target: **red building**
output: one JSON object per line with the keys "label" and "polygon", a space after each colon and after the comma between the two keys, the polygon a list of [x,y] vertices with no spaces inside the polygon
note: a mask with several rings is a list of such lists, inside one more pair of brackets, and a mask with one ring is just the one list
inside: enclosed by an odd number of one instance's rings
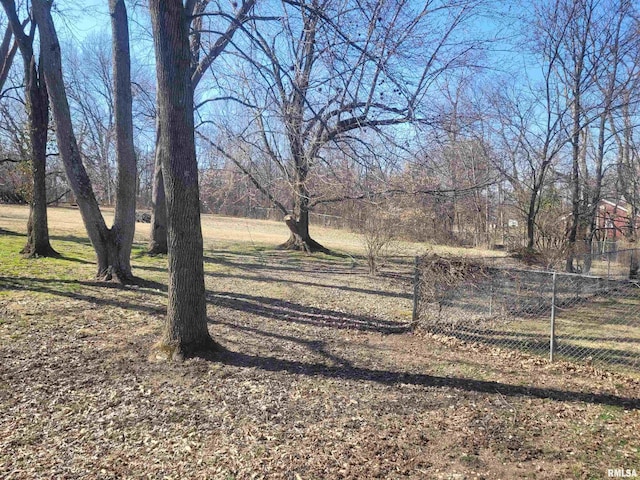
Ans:
{"label": "red building", "polygon": [[[630,232],[630,228],[631,206],[623,201],[614,202],[607,200],[602,200],[599,205],[597,218],[598,236],[601,239],[613,239],[628,236]],[[636,214],[635,223],[636,230],[640,228],[640,214]]]}

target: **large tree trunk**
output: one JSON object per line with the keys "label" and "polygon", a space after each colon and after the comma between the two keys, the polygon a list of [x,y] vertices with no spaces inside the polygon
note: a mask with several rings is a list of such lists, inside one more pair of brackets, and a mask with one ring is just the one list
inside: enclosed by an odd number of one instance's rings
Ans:
{"label": "large tree trunk", "polygon": [[156,136],[153,187],[152,192],[152,207],[151,224],[150,241],[148,247],[148,251],[149,255],[167,254],[168,250],[167,241],[167,220],[166,205],[165,188],[162,170],[162,157],[163,153],[160,142],[161,127],[158,121],[156,121]]}
{"label": "large tree trunk", "polygon": [[[113,280],[126,283],[132,280],[129,256],[122,254],[123,249],[128,252],[132,246],[126,244],[129,234],[122,232],[122,225],[130,219],[127,214],[121,213],[119,219],[121,228],[113,230],[108,229],[102,216],[88,175],[82,162],[72,125],[71,116],[62,74],[60,46],[50,12],[50,3],[44,0],[34,0],[32,5],[40,36],[40,47],[42,54],[42,65],[56,126],[56,135],[58,147],[65,169],[66,175],[79,207],[86,230],[97,256],[98,267],[97,278],[104,280]],[[122,211],[127,210],[126,201]]]}
{"label": "large tree trunk", "polygon": [[290,238],[279,248],[302,251],[309,253],[319,252],[330,253],[330,250],[311,238],[309,231],[309,193],[306,187],[307,168],[304,161],[296,161],[296,182],[294,188],[294,206],[293,215],[289,215],[285,216],[284,220],[290,231]]}
{"label": "large tree trunk", "polygon": [[30,257],[54,257],[60,255],[51,246],[49,239],[49,228],[47,216],[47,192],[46,179],[47,157],[47,129],[49,125],[49,100],[44,79],[38,72],[35,65],[35,60],[33,56],[29,59],[24,58],[27,110],[29,117],[29,135],[31,155],[31,168],[33,183],[33,188],[29,213],[29,221],[27,225],[27,243],[22,250],[22,253]]}
{"label": "large tree trunk", "polygon": [[189,20],[181,1],[151,0],[149,4],[152,22],[156,62],[158,93],[159,145],[162,150],[162,170],[166,193],[169,280],[167,316],[162,340],[158,350],[171,357],[178,358],[209,351],[216,346],[207,329],[203,256],[203,244],[200,220],[200,208],[194,125],[193,94],[190,75]]}
{"label": "large tree trunk", "polygon": [[29,257],[50,256],[60,256],[50,245],[48,226],[46,182],[46,152],[49,117],[49,107],[47,91],[45,81],[42,75],[42,69],[37,68],[33,54],[28,58],[23,56],[25,76],[26,106],[29,122],[28,127],[29,133],[33,188],[27,230],[27,243],[21,252]]}

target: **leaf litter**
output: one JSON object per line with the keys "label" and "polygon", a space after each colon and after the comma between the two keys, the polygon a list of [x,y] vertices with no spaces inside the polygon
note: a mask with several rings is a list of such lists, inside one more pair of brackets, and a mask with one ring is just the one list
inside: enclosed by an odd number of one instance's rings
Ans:
{"label": "leaf litter", "polygon": [[[580,365],[547,362],[539,357],[414,332],[408,327],[411,305],[410,265],[394,264],[393,276],[371,277],[361,267],[335,261],[302,258],[294,266],[283,261],[283,253],[262,254],[257,256],[219,253],[207,266],[208,313],[211,333],[223,348],[217,360],[192,359],[180,364],[149,362],[147,357],[160,332],[167,299],[161,288],[107,288],[87,282],[80,290],[63,291],[54,284],[16,278],[0,299],[0,477],[20,479],[45,478],[307,479],[412,478],[601,478],[608,468],[640,468],[639,409],[640,388],[637,379]],[[142,275],[163,284],[164,273],[138,265]]]}

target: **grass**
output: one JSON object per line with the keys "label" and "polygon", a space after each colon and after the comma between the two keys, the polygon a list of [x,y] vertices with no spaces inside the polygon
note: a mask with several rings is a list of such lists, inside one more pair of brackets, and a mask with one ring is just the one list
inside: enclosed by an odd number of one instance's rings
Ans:
{"label": "grass", "polygon": [[[158,288],[125,288],[94,282],[95,259],[75,209],[51,209],[50,223],[54,246],[64,258],[24,260],[17,255],[25,240],[26,207],[0,207],[0,302],[0,478],[46,478],[298,478],[302,479],[337,478],[604,478],[607,468],[640,466],[640,384],[629,376],[565,362],[549,364],[542,358],[478,343],[435,340],[408,329],[412,287],[410,258],[387,263],[378,277],[367,275],[357,237],[347,232],[317,229],[319,239],[345,256],[306,255],[273,249],[287,237],[286,227],[277,223],[205,217],[205,270],[210,332],[222,347],[216,362],[195,359],[179,364],[149,362],[148,355],[159,336],[166,307],[166,258],[144,256],[147,227],[139,225],[132,262],[135,274],[158,283]],[[424,245],[406,245],[407,251],[420,251]]]}
{"label": "grass", "polygon": [[[548,359],[551,327],[551,275],[537,273],[523,274],[522,270],[498,270],[490,276],[480,280],[464,281],[447,291],[440,304],[429,303],[430,278],[426,273],[424,285],[425,297],[421,302],[420,319],[431,333],[447,335],[457,339],[537,354]],[[633,283],[616,281],[603,284],[593,282],[580,286],[574,276],[561,281],[556,302],[555,317],[556,358],[585,363],[640,378],[640,290]]]}

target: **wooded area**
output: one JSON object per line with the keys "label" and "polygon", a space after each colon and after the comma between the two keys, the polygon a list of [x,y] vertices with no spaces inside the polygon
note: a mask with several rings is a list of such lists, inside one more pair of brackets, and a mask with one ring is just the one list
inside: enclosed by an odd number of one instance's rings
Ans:
{"label": "wooded area", "polygon": [[[330,253],[332,248],[313,239],[313,214],[370,236],[372,252],[391,238],[511,249],[542,258],[547,267],[589,271],[589,265],[578,265],[579,254],[592,251],[594,242],[619,241],[633,249],[640,224],[640,162],[637,131],[640,67],[640,28],[637,6],[629,0],[542,0],[504,5],[499,2],[470,0],[450,2],[294,0],[270,1],[245,0],[222,5],[206,0],[125,5],[123,0],[109,1],[111,39],[106,32],[108,23],[79,42],[64,20],[80,13],[45,0],[23,3],[3,0],[0,143],[3,198],[27,200],[31,207],[25,255],[56,256],[49,241],[46,204],[64,202],[78,206],[96,254],[99,279],[140,284],[130,265],[136,207],[152,209],[149,254],[169,253],[169,303],[165,336],[160,348],[179,355],[214,346],[206,327],[200,212],[284,218],[291,235],[281,248]],[[114,224],[108,228],[99,206],[115,205]],[[629,277],[637,277],[639,260],[634,257]],[[605,200],[615,208],[602,210]]]}
{"label": "wooded area", "polygon": [[638,381],[640,177],[640,8],[633,0],[168,0],[71,2],[64,0],[0,0],[0,478],[210,478],[214,479],[409,478],[597,478],[640,471],[640,385]]}

